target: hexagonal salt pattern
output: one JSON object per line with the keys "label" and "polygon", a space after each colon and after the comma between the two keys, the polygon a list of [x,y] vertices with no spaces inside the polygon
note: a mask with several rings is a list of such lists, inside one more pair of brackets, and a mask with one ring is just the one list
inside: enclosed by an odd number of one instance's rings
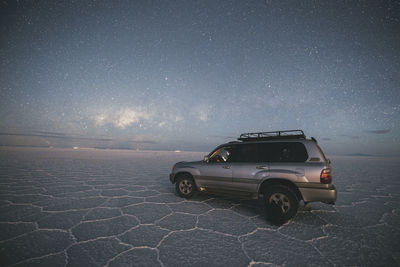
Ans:
{"label": "hexagonal salt pattern", "polygon": [[201,159],[204,153],[149,152],[45,149],[10,149],[0,148],[0,266],[271,266],[279,265],[288,266],[398,266],[400,262],[399,246],[400,234],[400,198],[399,159],[340,157],[332,158],[334,173],[334,182],[340,192],[335,206],[312,202],[310,212],[301,206],[297,215],[293,220],[281,226],[272,225],[267,221],[261,201],[218,196],[209,194],[198,194],[189,200],[178,197],[167,176],[176,161]]}

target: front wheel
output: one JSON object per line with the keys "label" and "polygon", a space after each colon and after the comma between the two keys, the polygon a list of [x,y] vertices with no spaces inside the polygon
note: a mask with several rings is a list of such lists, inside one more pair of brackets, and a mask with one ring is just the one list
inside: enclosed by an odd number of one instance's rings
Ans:
{"label": "front wheel", "polygon": [[176,186],[176,190],[179,196],[186,198],[190,198],[195,193],[196,189],[195,183],[192,177],[188,175],[182,175],[177,179]]}
{"label": "front wheel", "polygon": [[288,221],[293,218],[296,214],[299,206],[299,201],[295,193],[288,187],[284,185],[272,185],[265,190],[264,195],[264,200],[266,207],[268,220],[275,224],[282,224]]}

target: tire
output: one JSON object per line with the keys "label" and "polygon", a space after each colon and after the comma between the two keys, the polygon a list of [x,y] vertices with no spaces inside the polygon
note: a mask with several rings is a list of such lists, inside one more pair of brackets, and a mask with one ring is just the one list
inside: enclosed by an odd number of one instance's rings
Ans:
{"label": "tire", "polygon": [[295,216],[297,212],[299,205],[299,201],[296,195],[288,186],[282,185],[272,185],[264,190],[264,202],[266,206],[267,216],[268,220],[274,224],[280,225],[287,222]]}
{"label": "tire", "polygon": [[196,190],[196,186],[194,181],[192,177],[191,176],[187,174],[182,174],[184,175],[179,176],[176,182],[176,190],[179,196],[184,198],[188,198],[192,197]]}

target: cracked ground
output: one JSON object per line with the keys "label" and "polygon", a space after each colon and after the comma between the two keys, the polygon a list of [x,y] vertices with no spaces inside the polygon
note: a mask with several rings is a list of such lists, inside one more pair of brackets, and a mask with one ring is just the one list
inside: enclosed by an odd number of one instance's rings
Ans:
{"label": "cracked ground", "polygon": [[297,215],[293,220],[279,227],[267,222],[262,202],[204,194],[198,194],[189,200],[178,198],[168,176],[174,162],[185,160],[200,160],[205,153],[194,153],[81,150],[0,148],[0,266],[258,266],[275,265],[298,266],[306,265],[327,266],[398,266],[400,262],[400,195],[399,158],[371,158],[333,157],[334,183],[338,189],[338,200],[335,206],[311,202],[311,211],[306,210],[301,206]]}

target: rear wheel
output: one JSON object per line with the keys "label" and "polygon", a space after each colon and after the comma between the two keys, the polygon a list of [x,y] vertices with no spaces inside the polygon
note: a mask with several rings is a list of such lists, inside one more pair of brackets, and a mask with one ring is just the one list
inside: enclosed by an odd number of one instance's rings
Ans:
{"label": "rear wheel", "polygon": [[299,201],[295,193],[288,187],[284,185],[272,185],[264,190],[264,200],[266,207],[268,220],[276,224],[282,224],[288,221],[293,218],[296,214],[299,206]]}
{"label": "rear wheel", "polygon": [[176,182],[176,190],[179,196],[186,198],[190,198],[195,193],[196,189],[196,187],[193,179],[190,175],[186,174],[179,176]]}

